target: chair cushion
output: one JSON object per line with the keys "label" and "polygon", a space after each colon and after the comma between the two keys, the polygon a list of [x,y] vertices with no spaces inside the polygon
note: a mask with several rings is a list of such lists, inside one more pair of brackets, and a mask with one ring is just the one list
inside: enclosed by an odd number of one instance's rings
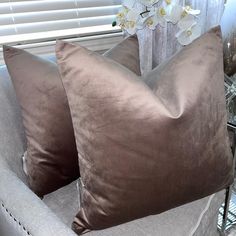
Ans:
{"label": "chair cushion", "polygon": [[70,227],[73,221],[74,217],[78,211],[79,207],[80,207],[78,191],[77,180],[74,181],[68,185],[61,188],[51,193],[44,196],[43,200],[45,204],[49,206],[49,207],[64,223]]}
{"label": "chair cushion", "polygon": [[21,158],[25,150],[26,144],[24,129],[22,123],[22,119],[18,102],[16,98],[15,92],[11,81],[9,75],[5,66],[1,66],[0,69],[0,160],[1,164],[7,165],[24,183],[27,183],[27,178],[23,171],[22,166],[22,162]]}
{"label": "chair cushion", "polygon": [[[150,216],[136,220],[100,231],[92,231],[85,234],[87,236],[154,236],[162,235],[167,236],[187,236],[196,235],[203,236],[203,232],[208,232],[207,236],[217,236],[217,222],[218,210],[224,198],[224,191],[223,191],[185,205],[173,209],[158,215]],[[79,208],[79,190],[77,186],[77,181],[74,181],[73,183],[45,196],[43,200],[46,205],[69,227],[70,227],[74,217]]]}

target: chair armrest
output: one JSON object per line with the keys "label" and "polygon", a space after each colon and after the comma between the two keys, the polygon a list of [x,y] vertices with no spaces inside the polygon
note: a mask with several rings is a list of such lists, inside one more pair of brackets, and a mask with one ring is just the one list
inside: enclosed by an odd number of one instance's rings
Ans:
{"label": "chair armrest", "polygon": [[[0,162],[0,236],[25,236],[29,235],[36,236],[51,236],[55,235],[60,236],[76,236],[76,234],[68,227],[63,223],[60,220],[43,202],[40,198],[39,198],[16,176],[7,166]],[[0,159],[2,158],[0,155]]]}

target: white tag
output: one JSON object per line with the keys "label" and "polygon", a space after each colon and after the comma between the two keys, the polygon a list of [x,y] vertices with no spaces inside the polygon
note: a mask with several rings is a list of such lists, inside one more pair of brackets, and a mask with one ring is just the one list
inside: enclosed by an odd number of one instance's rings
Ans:
{"label": "white tag", "polygon": [[23,168],[24,173],[27,175],[28,175],[27,166],[26,168],[27,156],[27,151],[23,154],[22,158]]}

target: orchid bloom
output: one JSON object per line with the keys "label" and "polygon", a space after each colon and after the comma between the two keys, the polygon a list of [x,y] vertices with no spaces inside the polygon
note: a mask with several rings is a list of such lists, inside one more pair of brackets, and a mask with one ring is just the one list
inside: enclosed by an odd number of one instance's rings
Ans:
{"label": "orchid bloom", "polygon": [[178,42],[182,45],[186,45],[190,44],[190,43],[201,35],[201,27],[198,25],[196,20],[195,19],[194,15],[190,14],[185,14],[187,15],[182,16],[181,20],[178,22],[178,26],[180,30],[176,35]]}
{"label": "orchid bloom", "polygon": [[152,30],[155,30],[158,23],[156,19],[156,17],[152,16],[148,17],[147,17],[144,22],[144,23],[146,26],[147,27]]}
{"label": "orchid bloom", "polygon": [[183,31],[184,30],[188,29],[189,28],[197,23],[194,16],[192,15],[187,15],[181,19],[178,23],[178,25],[179,29]]}
{"label": "orchid bloom", "polygon": [[201,35],[201,27],[197,24],[195,24],[193,25],[187,29],[183,30],[182,30],[176,34],[177,39],[180,44],[182,45],[186,45],[190,44],[190,43]]}
{"label": "orchid bloom", "polygon": [[136,33],[137,30],[142,28],[143,27],[140,23],[140,17],[141,19],[140,13],[136,10],[133,9],[131,10],[127,13],[126,18],[125,28],[128,33],[132,35]]}
{"label": "orchid bloom", "polygon": [[138,2],[139,2],[145,6],[147,7],[151,7],[152,6],[159,2],[161,0],[138,0]]}
{"label": "orchid bloom", "polygon": [[144,19],[143,17],[142,23],[148,28],[152,30],[156,30],[155,29],[158,24],[163,27],[165,26],[166,22],[165,18],[166,16],[166,12],[164,8],[162,7],[157,7],[159,8],[155,8],[151,9],[147,16]]}
{"label": "orchid bloom", "polygon": [[167,15],[166,19],[167,21],[172,23],[175,24],[181,19],[181,16],[183,12],[182,6],[175,4],[167,6],[166,11],[167,9]]}
{"label": "orchid bloom", "polygon": [[123,30],[125,29],[126,19],[126,17],[128,13],[130,10],[126,7],[122,7],[120,11],[117,13],[116,18],[117,23],[121,28]]}
{"label": "orchid bloom", "polygon": [[191,6],[182,7],[182,6],[175,3],[175,1],[171,0],[165,0],[164,2],[166,6],[165,8],[167,12],[167,18],[166,16],[167,21],[172,23],[175,24],[181,20],[183,18],[189,15],[191,15],[195,16],[199,14],[200,14],[200,10],[195,10],[190,7]]}
{"label": "orchid bloom", "polygon": [[191,15],[196,16],[200,14],[200,10],[195,10],[193,9],[189,6],[185,6],[183,9],[183,14],[182,15],[183,17],[187,15]]}
{"label": "orchid bloom", "polygon": [[183,11],[182,6],[178,5],[176,2],[176,0],[164,0],[162,4],[162,6],[165,11],[165,19],[167,22],[171,22],[171,23],[175,24],[181,19],[181,15]]}
{"label": "orchid bloom", "polygon": [[[117,20],[114,23],[114,25],[118,24],[121,28],[121,29],[126,31],[133,36],[137,31],[146,27],[152,30],[156,29],[157,25],[164,27],[166,26],[167,22],[171,22],[173,24],[177,24],[179,31],[176,35],[178,42],[183,45],[187,45],[191,42],[201,34],[201,27],[197,23],[197,17],[200,13],[200,10],[195,10],[188,6],[184,7],[178,4],[178,0],[124,0],[123,7],[116,17]],[[135,8],[135,3],[139,3],[142,10]]]}
{"label": "orchid bloom", "polygon": [[156,30],[155,29],[157,25],[158,24],[157,19],[154,14],[149,14],[144,18],[142,18],[142,24],[148,28],[152,30]]}
{"label": "orchid bloom", "polygon": [[157,8],[156,11],[155,18],[156,16],[157,24],[158,24],[163,27],[167,26],[166,25],[167,20],[166,22],[167,13],[166,10],[164,7],[161,6]]}

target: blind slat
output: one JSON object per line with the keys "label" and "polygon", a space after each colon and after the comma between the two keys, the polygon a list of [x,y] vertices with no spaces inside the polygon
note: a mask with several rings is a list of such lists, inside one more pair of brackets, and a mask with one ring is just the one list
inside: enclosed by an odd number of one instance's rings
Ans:
{"label": "blind slat", "polygon": [[[119,10],[121,6],[121,0],[9,0],[0,2],[0,38],[11,36],[15,36],[16,42],[20,35],[25,35],[27,40],[31,38],[30,35],[45,32],[45,40],[49,32],[57,32],[68,31],[75,29],[81,34],[86,31],[82,28],[91,28],[96,29],[100,32],[103,31],[97,28],[101,26],[101,29],[107,25],[111,24],[115,17],[115,15]],[[109,31],[113,31],[112,27]]]}
{"label": "blind slat", "polygon": [[[32,1],[30,2],[35,1],[40,1],[38,0],[13,0],[10,2],[22,2],[22,1],[26,2],[29,1],[27,2]],[[1,3],[9,3],[10,0],[1,0]],[[45,0],[40,0],[43,1]]]}
{"label": "blind slat", "polygon": [[74,36],[75,37],[79,35],[84,35],[82,36],[90,35],[94,35],[107,33],[114,32],[120,32],[120,29],[117,27],[112,27],[109,23],[109,25],[100,26],[86,27],[79,29],[80,28],[74,29],[60,30],[56,31],[40,32],[28,34],[19,34],[16,42],[16,36],[14,35],[7,35],[0,37],[0,44],[4,44],[7,43],[11,44],[23,42],[30,42],[35,41],[39,42],[44,41],[46,35],[47,40],[51,39],[60,38],[66,38]]}
{"label": "blind slat", "polygon": [[4,33],[0,35],[4,36],[5,33],[8,32],[8,34],[16,34],[15,29],[17,29],[17,34],[33,33],[40,32],[44,32],[53,30],[57,30],[70,29],[86,27],[95,26],[100,26],[109,24],[114,18],[114,14],[110,16],[90,17],[91,18],[73,19],[63,20],[44,22],[31,23],[23,24],[16,24],[4,26],[0,26],[0,32],[4,32]]}
{"label": "blind slat", "polygon": [[39,0],[35,1],[23,1],[7,3],[0,3],[0,14],[8,14],[12,12],[17,13],[35,12],[44,11],[62,10],[67,9],[71,9],[84,8],[108,6],[120,5],[122,1],[118,0],[87,0],[53,0],[55,1],[49,0]]}
{"label": "blind slat", "polygon": [[46,21],[52,21],[84,18],[88,17],[92,15],[94,17],[98,16],[115,15],[120,8],[119,4],[118,6],[101,7],[97,7],[81,9],[76,10],[76,9],[59,10],[55,11],[37,12],[32,12],[27,14],[23,13],[20,13],[14,14],[14,21],[13,23],[13,19],[12,14],[6,14],[0,15],[0,26],[3,25],[9,25],[14,23],[15,22],[17,22],[17,24],[30,23],[34,23]]}

